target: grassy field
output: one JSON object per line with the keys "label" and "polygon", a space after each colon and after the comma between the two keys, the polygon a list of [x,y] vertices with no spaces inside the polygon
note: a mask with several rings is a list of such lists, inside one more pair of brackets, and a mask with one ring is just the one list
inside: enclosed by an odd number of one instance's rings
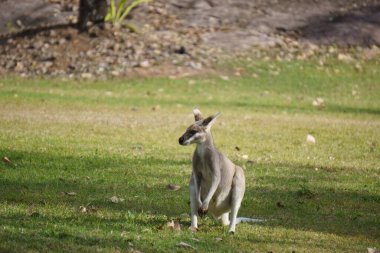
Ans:
{"label": "grassy field", "polygon": [[[0,163],[0,252],[192,252],[367,252],[367,247],[380,248],[380,67],[374,63],[367,63],[359,70],[351,65],[331,61],[322,67],[312,62],[238,62],[222,67],[221,74],[178,79],[155,78],[102,81],[28,80],[16,78],[4,78],[0,80]],[[265,218],[267,222],[256,224],[239,224],[235,236],[228,235],[226,229],[209,217],[201,220],[199,232],[194,234],[189,231],[188,181],[191,171],[191,157],[194,147],[178,146],[178,138],[193,120],[190,110],[196,105],[206,114],[223,112],[212,130],[217,146],[235,162],[245,168],[247,187],[246,194],[239,215],[247,217]],[[172,231],[164,225],[172,219],[181,223],[181,231]],[[319,109],[311,104],[318,97],[324,98],[325,108]],[[306,143],[306,134],[312,134],[316,140],[315,144]],[[167,184],[181,185],[178,191],[167,190]],[[196,249],[177,247],[180,242],[188,243]],[[113,196],[117,196],[118,204],[111,201]]]}

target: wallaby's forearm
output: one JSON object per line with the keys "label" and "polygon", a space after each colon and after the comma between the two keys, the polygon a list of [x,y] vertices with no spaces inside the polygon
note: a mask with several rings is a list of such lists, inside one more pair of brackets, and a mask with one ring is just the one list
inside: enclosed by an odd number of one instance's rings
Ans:
{"label": "wallaby's forearm", "polygon": [[193,172],[194,187],[195,189],[196,198],[199,203],[203,203],[201,201],[201,196],[200,192],[201,194],[200,183],[200,178],[201,177],[197,176],[196,172]]}
{"label": "wallaby's forearm", "polygon": [[212,178],[211,186],[208,193],[207,193],[206,197],[203,202],[204,203],[209,203],[211,200],[217,189],[221,179],[220,174],[221,173],[214,173],[213,177]]}

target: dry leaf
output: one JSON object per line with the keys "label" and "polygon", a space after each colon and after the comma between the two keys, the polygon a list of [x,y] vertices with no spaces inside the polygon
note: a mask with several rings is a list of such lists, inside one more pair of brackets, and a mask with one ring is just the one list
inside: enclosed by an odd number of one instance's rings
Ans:
{"label": "dry leaf", "polygon": [[243,158],[241,159],[248,160],[248,155],[242,155],[241,157]]}
{"label": "dry leaf", "polygon": [[153,107],[152,108],[153,111],[157,111],[160,110],[160,105],[157,105]]}
{"label": "dry leaf", "polygon": [[40,215],[41,214],[37,212],[33,212],[29,215],[32,217],[39,217]]}
{"label": "dry leaf", "polygon": [[128,252],[135,253],[143,253],[141,251],[134,249],[130,249],[130,251]]}
{"label": "dry leaf", "polygon": [[320,97],[316,98],[314,101],[313,99],[312,105],[320,109],[324,107],[325,105],[324,99]]}
{"label": "dry leaf", "polygon": [[89,214],[90,213],[95,213],[97,210],[97,208],[91,205],[89,206],[80,206],[80,212]]}
{"label": "dry leaf", "polygon": [[195,249],[194,247],[189,244],[184,242],[181,242],[176,245],[178,247],[188,248]]}
{"label": "dry leaf", "polygon": [[169,184],[168,186],[167,184],[167,187],[169,190],[176,191],[180,189],[181,187],[178,185],[173,184]]}
{"label": "dry leaf", "polygon": [[117,203],[122,202],[125,200],[122,198],[120,198],[116,196],[112,196],[110,199],[112,203]]}
{"label": "dry leaf", "polygon": [[75,196],[78,195],[74,192],[65,192],[66,195],[71,196]]}
{"label": "dry leaf", "polygon": [[179,222],[178,221],[174,221],[172,220],[168,222],[167,222],[166,226],[170,229],[176,231],[181,231],[181,226]]}
{"label": "dry leaf", "polygon": [[3,162],[8,163],[12,163],[8,157],[3,157],[2,161],[3,159]]}
{"label": "dry leaf", "polygon": [[375,248],[367,248],[368,253],[379,253],[379,251]]}
{"label": "dry leaf", "polygon": [[227,76],[220,76],[221,79],[225,81],[228,81],[229,79],[229,77]]}
{"label": "dry leaf", "polygon": [[166,225],[169,229],[170,228],[174,229],[174,221],[172,220],[168,222],[167,221]]}
{"label": "dry leaf", "polygon": [[307,143],[314,144],[316,143],[316,141],[314,137],[310,134],[308,134],[306,139]]}
{"label": "dry leaf", "polygon": [[216,241],[222,241],[223,239],[219,237],[215,238]]}

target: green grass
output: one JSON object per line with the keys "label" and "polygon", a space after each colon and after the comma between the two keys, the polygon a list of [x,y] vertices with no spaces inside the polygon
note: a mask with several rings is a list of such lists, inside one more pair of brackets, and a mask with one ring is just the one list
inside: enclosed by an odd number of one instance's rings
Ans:
{"label": "green grass", "polygon": [[[367,247],[380,247],[380,72],[377,63],[363,63],[363,70],[359,72],[351,65],[331,61],[324,68],[311,62],[270,62],[264,63],[236,62],[225,67],[224,75],[229,75],[229,80],[225,81],[217,75],[178,79],[156,78],[85,82],[57,80],[3,78],[0,82],[0,156],[9,158],[13,163],[0,162],[0,252],[122,252],[136,250],[144,252],[178,252],[195,251],[175,246],[181,241],[190,244],[200,252],[365,252]],[[189,231],[188,179],[191,172],[191,154],[194,147],[182,147],[178,145],[178,138],[193,120],[190,110],[197,105],[206,114],[223,112],[212,130],[217,146],[235,162],[245,168],[247,187],[246,193],[240,212],[240,216],[265,218],[268,222],[257,224],[238,224],[236,236],[227,235],[227,230],[209,218],[200,220],[200,231],[194,234]],[[178,233],[165,228],[166,222],[172,219],[181,221],[182,230]],[[321,96],[327,105],[322,109],[313,108],[311,101]],[[166,187],[170,182],[182,186],[179,191],[171,192]],[[316,138],[316,145],[305,143],[308,132]],[[81,206],[93,206],[97,211],[88,213],[81,212]],[[111,196],[117,196],[126,200],[119,203],[111,203]],[[236,67],[243,73],[240,77],[233,76]],[[151,110],[159,104],[159,110]]]}

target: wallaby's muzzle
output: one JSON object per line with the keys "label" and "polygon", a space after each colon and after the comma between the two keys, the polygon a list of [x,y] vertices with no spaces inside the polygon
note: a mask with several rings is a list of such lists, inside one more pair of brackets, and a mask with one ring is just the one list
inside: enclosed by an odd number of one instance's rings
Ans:
{"label": "wallaby's muzzle", "polygon": [[185,138],[183,137],[185,136],[181,136],[179,139],[179,143],[180,145],[184,145]]}

